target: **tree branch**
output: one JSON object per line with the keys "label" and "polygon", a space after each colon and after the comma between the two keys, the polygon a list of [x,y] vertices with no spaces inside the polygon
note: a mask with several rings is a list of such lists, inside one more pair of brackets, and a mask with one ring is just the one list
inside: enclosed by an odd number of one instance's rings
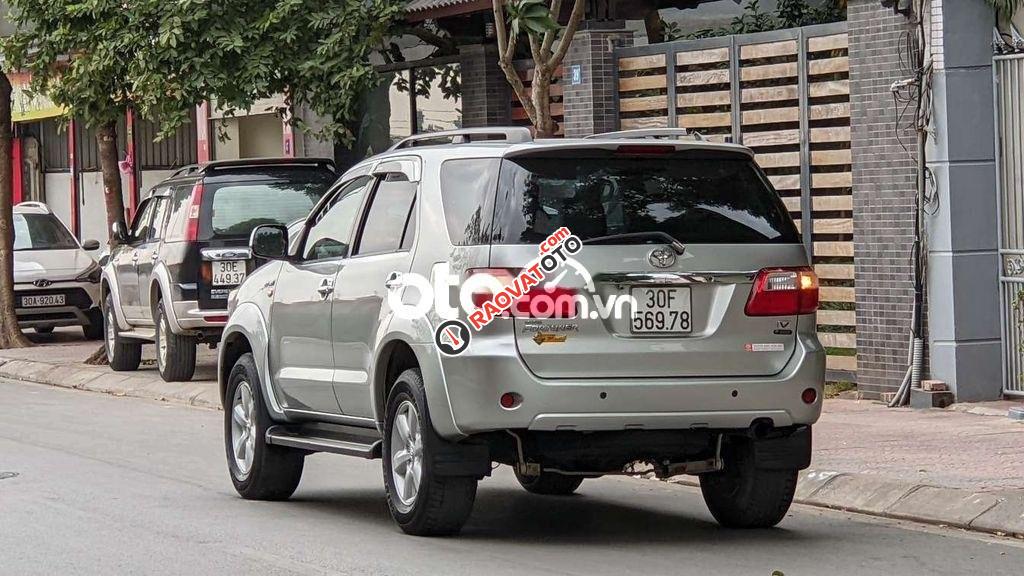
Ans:
{"label": "tree branch", "polygon": [[[541,49],[542,54],[546,59],[551,52],[552,45],[557,37],[557,29],[550,30],[545,33]],[[552,2],[549,10],[553,19],[557,22],[560,15],[562,0],[552,0]]]}
{"label": "tree branch", "polygon": [[548,67],[553,70],[562,62],[567,52],[573,37],[584,15],[585,0],[574,0],[574,4],[573,9],[563,35],[559,41],[557,49],[548,61]]}
{"label": "tree branch", "polygon": [[537,113],[529,93],[514,67],[512,60],[515,56],[515,52],[517,45],[517,35],[508,33],[503,7],[504,0],[492,0],[499,57],[498,63],[531,122],[536,125]]}

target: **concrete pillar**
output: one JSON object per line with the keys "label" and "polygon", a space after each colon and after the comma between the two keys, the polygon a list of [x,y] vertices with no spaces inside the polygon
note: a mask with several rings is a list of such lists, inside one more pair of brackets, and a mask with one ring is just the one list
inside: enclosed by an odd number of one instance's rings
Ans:
{"label": "concrete pillar", "polygon": [[577,137],[617,130],[619,125],[618,116],[618,91],[614,48],[633,46],[634,32],[625,28],[624,22],[584,21],[575,35],[563,63],[562,77],[564,114],[563,127],[565,137]]}
{"label": "concrete pillar", "polygon": [[503,73],[498,64],[497,46],[492,42],[481,45],[469,45],[460,47],[459,57],[461,80],[462,125],[466,128],[511,125],[511,90]]}
{"label": "concrete pillar", "polygon": [[938,200],[936,213],[926,220],[929,241],[928,270],[929,349],[932,377],[949,383],[959,402],[999,398],[1001,391],[1001,351],[998,297],[998,237],[991,41],[995,15],[984,0],[933,0],[930,17],[934,73],[932,137],[927,148],[928,165],[935,176]]}
{"label": "concrete pillar", "polygon": [[[906,76],[900,65],[899,47],[901,39],[910,29],[908,21],[876,0],[849,0],[848,17],[855,266],[857,350],[857,377],[859,390],[871,396],[897,389],[907,368],[908,341],[913,314],[914,290],[912,253],[917,173],[916,163],[900,144],[896,129],[896,114],[890,85]],[[911,149],[915,141],[913,135],[902,135]]]}

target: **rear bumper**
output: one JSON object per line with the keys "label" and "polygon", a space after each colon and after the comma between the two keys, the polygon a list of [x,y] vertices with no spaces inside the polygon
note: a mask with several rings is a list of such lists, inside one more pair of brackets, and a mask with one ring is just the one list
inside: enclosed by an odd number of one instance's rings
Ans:
{"label": "rear bumper", "polygon": [[176,301],[172,305],[176,322],[181,331],[215,329],[221,329],[225,326],[228,315],[228,310],[208,309],[200,309],[197,300]]}
{"label": "rear bumper", "polygon": [[[501,345],[483,338],[475,340],[473,354],[443,359],[443,378],[455,430],[464,435],[503,429],[524,429],[540,431],[673,430],[701,428],[742,430],[758,419],[769,419],[776,427],[814,424],[820,415],[825,369],[825,351],[815,335],[798,333],[798,345],[790,361],[777,375],[767,377],[658,379],[603,379],[597,374],[591,379],[542,379],[533,375],[520,360],[515,346]],[[518,393],[523,401],[516,409],[506,410],[498,405],[499,396],[507,392]],[[807,387],[817,390],[817,400],[810,405],[802,402],[801,395]],[[432,418],[438,416],[438,410],[432,410]]]}

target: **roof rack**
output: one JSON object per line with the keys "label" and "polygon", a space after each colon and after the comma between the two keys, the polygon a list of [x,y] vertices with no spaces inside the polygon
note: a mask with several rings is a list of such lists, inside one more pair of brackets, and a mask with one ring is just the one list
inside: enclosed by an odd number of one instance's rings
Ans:
{"label": "roof rack", "polygon": [[583,139],[676,139],[688,137],[698,141],[705,141],[704,137],[699,133],[694,131],[690,131],[684,128],[651,128],[647,129],[635,129],[601,133],[585,136]]}
{"label": "roof rack", "polygon": [[[395,150],[420,146],[427,146],[451,144],[461,144],[485,141],[503,142],[511,144],[533,142],[533,136],[527,127],[487,127],[485,128],[470,128],[417,134],[406,138],[393,145],[389,150]],[[433,142],[440,140],[444,142]]]}
{"label": "roof rack", "polygon": [[17,207],[33,208],[42,210],[50,214],[50,209],[45,203],[37,201],[24,201],[14,205]]}

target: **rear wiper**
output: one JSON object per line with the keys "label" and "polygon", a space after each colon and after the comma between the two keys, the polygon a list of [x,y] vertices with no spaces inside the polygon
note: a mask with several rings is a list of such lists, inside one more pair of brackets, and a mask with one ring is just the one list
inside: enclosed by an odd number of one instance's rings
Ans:
{"label": "rear wiper", "polygon": [[670,245],[675,252],[679,255],[683,255],[685,251],[685,245],[667,233],[659,231],[649,231],[643,232],[623,233],[591,238],[583,241],[583,244],[601,244],[630,239],[643,240],[655,239],[663,241]]}

